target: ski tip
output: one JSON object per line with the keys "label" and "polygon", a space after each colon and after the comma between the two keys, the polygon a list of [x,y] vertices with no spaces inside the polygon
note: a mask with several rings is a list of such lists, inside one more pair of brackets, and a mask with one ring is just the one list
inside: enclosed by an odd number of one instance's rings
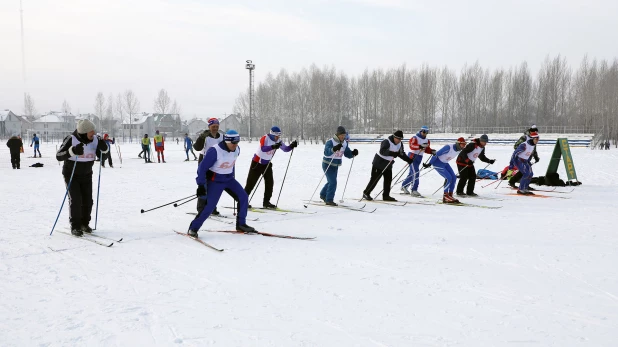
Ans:
{"label": "ski tip", "polygon": [[114,245],[113,241],[112,243],[111,243],[105,247],[109,247],[108,248]]}
{"label": "ski tip", "polygon": [[122,242],[123,240],[123,238],[122,238],[117,241],[118,242]]}
{"label": "ski tip", "polygon": [[144,209],[141,209],[141,213],[144,213],[145,212]]}

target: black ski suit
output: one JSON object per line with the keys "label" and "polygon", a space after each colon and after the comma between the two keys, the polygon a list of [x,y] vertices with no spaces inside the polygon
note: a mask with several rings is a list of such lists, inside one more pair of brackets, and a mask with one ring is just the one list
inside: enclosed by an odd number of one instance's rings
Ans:
{"label": "black ski suit", "polygon": [[12,136],[7,142],[7,146],[10,150],[11,162],[13,169],[20,169],[20,149],[22,148],[23,144],[22,140],[16,136]]}
{"label": "black ski suit", "polygon": [[[65,183],[68,187],[70,181],[69,195],[70,217],[71,228],[80,228],[82,225],[87,227],[91,219],[91,213],[93,204],[92,193],[92,180],[94,159],[84,162],[71,160],[73,157],[70,151],[72,147],[72,136],[74,136],[86,146],[94,141],[88,139],[86,134],[78,134],[76,129],[72,135],[67,136],[58,150],[55,157],[59,161],[64,161],[62,172]],[[109,149],[107,143],[99,137],[96,153],[107,153]],[[71,175],[74,169],[72,181],[71,180]]]}

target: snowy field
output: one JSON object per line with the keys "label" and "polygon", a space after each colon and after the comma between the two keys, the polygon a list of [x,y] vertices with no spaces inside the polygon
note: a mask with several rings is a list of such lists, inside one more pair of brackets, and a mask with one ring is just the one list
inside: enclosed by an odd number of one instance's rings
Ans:
{"label": "snowy field", "polygon": [[[476,193],[504,200],[473,200],[477,204],[503,207],[495,210],[468,207],[408,205],[404,207],[370,204],[379,209],[372,214],[309,205],[314,214],[249,213],[260,220],[247,222],[258,230],[293,235],[318,237],[314,242],[204,231],[231,228],[227,224],[207,220],[199,237],[226,251],[218,253],[172,231],[185,231],[193,217],[185,213],[195,211],[194,202],[175,208],[171,206],[140,215],[140,211],[194,194],[197,162],[186,162],[182,144],[166,144],[167,164],[146,164],[137,158],[138,145],[122,145],[123,164],[114,156],[115,168],[102,170],[98,234],[125,240],[108,248],[58,233],[48,236],[65,192],[61,171],[55,159],[55,144],[42,145],[43,159],[30,159],[31,147],[22,156],[22,170],[11,170],[7,146],[0,146],[1,219],[0,246],[0,346],[520,346],[616,346],[618,342],[618,243],[616,198],[618,194],[618,151],[595,151],[573,147],[573,156],[579,178],[584,184],[570,194],[546,193],[568,199],[509,196],[510,189],[477,186]],[[294,153],[279,207],[303,210],[301,199],[308,199],[321,177],[321,145],[300,145]],[[347,202],[359,197],[369,178],[371,162],[378,144],[353,145],[359,149],[346,194]],[[243,185],[256,143],[242,143],[236,176]],[[274,158],[275,189],[273,203],[276,199],[290,153],[277,153]],[[513,147],[488,146],[487,157],[496,158],[495,171],[507,165]],[[420,193],[431,195],[443,182],[433,171],[421,179]],[[541,162],[534,168],[537,175],[545,171],[553,147],[539,147]],[[339,172],[339,186],[335,200],[339,202],[351,160],[346,160]],[[57,230],[68,230],[68,203],[64,206]],[[226,194],[218,206],[231,206],[231,200]],[[38,169],[27,167],[37,161],[46,165]],[[252,203],[261,203],[261,187]],[[96,194],[98,162],[93,180]],[[393,172],[404,166],[399,160]]]}

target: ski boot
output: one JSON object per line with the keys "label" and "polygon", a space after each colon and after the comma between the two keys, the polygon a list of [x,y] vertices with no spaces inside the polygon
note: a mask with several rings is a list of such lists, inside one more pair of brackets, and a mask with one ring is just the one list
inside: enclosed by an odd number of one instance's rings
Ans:
{"label": "ski boot", "polygon": [[220,212],[215,208],[211,214],[211,215],[215,216],[219,216],[220,214]]}
{"label": "ski boot", "polygon": [[193,230],[189,229],[188,230],[187,234],[191,237],[198,238],[198,231]]}
{"label": "ski boot", "polygon": [[452,193],[444,193],[443,198],[443,203],[446,204],[456,204],[461,202],[452,196]]}
{"label": "ski boot", "polygon": [[266,201],[263,203],[263,207],[269,209],[276,209],[277,207],[277,206],[273,204],[268,201]]}
{"label": "ski boot", "polygon": [[536,191],[537,189],[530,187],[529,187],[525,190],[530,191]]}
{"label": "ski boot", "polygon": [[411,194],[411,193],[408,189],[408,187],[404,186],[402,186],[401,189],[401,194]]}
{"label": "ski boot", "polygon": [[372,201],[373,199],[368,193],[364,192],[363,193],[363,199],[367,200],[368,201]]}
{"label": "ski boot", "polygon": [[256,233],[257,231],[252,227],[245,224],[244,225],[236,224],[236,230],[240,232],[247,233]]}
{"label": "ski boot", "polygon": [[410,193],[411,196],[419,198],[423,198],[423,197],[418,191],[414,190],[413,189]]}
{"label": "ski boot", "polygon": [[81,227],[76,226],[72,226],[71,230],[71,234],[74,236],[80,237],[83,236],[83,232]]}
{"label": "ski boot", "polygon": [[326,203],[326,197],[324,196],[320,196],[320,199],[324,202]]}
{"label": "ski boot", "polygon": [[472,197],[478,197],[478,194],[477,194],[473,192],[471,193],[467,193],[467,196]]}
{"label": "ski boot", "polygon": [[460,192],[456,192],[457,197],[458,196],[465,197],[467,196],[466,193]]}
{"label": "ski boot", "polygon": [[81,230],[85,233],[91,234],[93,230],[92,228],[91,228],[87,225],[83,225],[81,229]]}
{"label": "ski boot", "polygon": [[518,189],[518,187],[514,184],[516,183],[512,182],[508,181],[510,182],[508,183],[510,187],[514,189]]}
{"label": "ski boot", "polygon": [[190,160],[188,158],[185,160],[183,161],[187,162]]}
{"label": "ski boot", "polygon": [[395,202],[398,201],[394,198],[390,196],[383,196],[383,201]]}
{"label": "ski boot", "polygon": [[332,201],[325,201],[325,204],[328,206],[338,206],[338,204]]}

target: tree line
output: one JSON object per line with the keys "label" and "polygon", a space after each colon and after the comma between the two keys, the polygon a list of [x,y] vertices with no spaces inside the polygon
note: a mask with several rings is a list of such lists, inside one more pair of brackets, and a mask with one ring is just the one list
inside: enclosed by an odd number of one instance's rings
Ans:
{"label": "tree line", "polygon": [[[459,72],[447,67],[434,67],[427,65],[411,68],[404,64],[397,68],[366,70],[360,75],[351,77],[333,67],[320,68],[314,65],[292,74],[283,69],[275,76],[271,72],[255,86],[251,136],[258,136],[276,124],[284,127],[287,137],[323,139],[330,137],[337,125],[343,125],[353,133],[389,133],[395,129],[402,129],[408,134],[423,125],[429,126],[433,132],[476,133],[491,130],[498,132],[519,132],[533,124],[539,125],[540,131],[595,132],[598,138],[618,139],[618,58],[612,61],[584,58],[577,69],[570,68],[565,58],[559,55],[553,58],[547,57],[534,77],[526,62],[509,69],[484,69],[478,62],[464,66]],[[249,90],[237,98],[234,108],[246,125],[249,115]]]}

